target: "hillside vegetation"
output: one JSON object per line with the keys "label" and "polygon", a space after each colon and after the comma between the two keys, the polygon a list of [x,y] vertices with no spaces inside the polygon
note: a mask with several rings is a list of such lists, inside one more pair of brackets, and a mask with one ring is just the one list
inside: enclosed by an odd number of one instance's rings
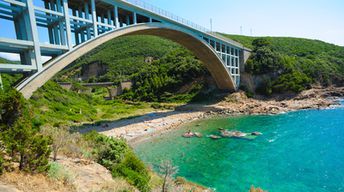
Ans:
{"label": "hillside vegetation", "polygon": [[253,50],[252,56],[248,61],[246,67],[246,72],[256,76],[263,75],[266,77],[264,81],[258,88],[258,92],[269,95],[273,93],[299,92],[310,87],[311,84],[316,84],[324,86],[334,85],[343,86],[344,82],[344,47],[342,47],[316,40],[303,39],[299,38],[279,37],[270,37],[258,38],[233,35],[227,35],[228,37],[240,42]]}
{"label": "hillside vegetation", "polygon": [[[57,84],[51,81],[36,92],[30,101],[35,113],[35,118],[39,124],[78,124],[84,122],[95,122],[103,120],[112,120],[138,114],[149,111],[162,105],[148,102],[173,102],[184,103],[201,99],[209,99],[209,93],[215,93],[209,90],[209,85],[206,80],[210,75],[201,62],[188,51],[181,46],[168,40],[150,36],[132,36],[119,38],[106,43],[77,61],[66,69],[62,71],[55,77],[55,81],[66,81],[75,82],[82,74],[82,68],[95,62],[107,66],[107,70],[103,74],[88,77],[82,82],[112,82],[117,83],[130,79],[133,83],[133,89],[113,101],[105,101],[103,97],[108,94],[105,88],[97,88],[91,93],[79,93],[75,90],[81,89],[79,83],[74,83],[76,88],[69,91],[63,89]],[[275,93],[282,93],[297,92],[309,88],[312,84],[329,85],[343,85],[344,67],[344,48],[319,41],[305,39],[276,37],[257,38],[243,36],[227,35],[231,38],[242,43],[254,51],[246,66],[246,72],[253,76],[262,77],[263,81],[253,90],[249,90],[245,84],[240,87],[249,92],[254,92],[269,95]],[[13,75],[1,74],[6,88],[10,87],[22,75]],[[152,62],[145,62],[146,58],[152,58]]]}
{"label": "hillside vegetation", "polygon": [[[134,88],[122,97],[126,99],[138,101],[181,101],[185,102],[189,101],[195,96],[206,86],[204,78],[210,75],[200,61],[195,58],[192,53],[181,46],[171,41],[152,36],[132,36],[130,37],[122,37],[106,43],[90,53],[76,61],[72,66],[60,73],[56,79],[59,81],[74,81],[82,76],[82,68],[93,63],[98,63],[107,67],[106,72],[97,76],[88,77],[83,79],[83,82],[110,82],[119,83],[122,81],[131,80]],[[187,89],[180,91],[183,86],[190,84]]]}

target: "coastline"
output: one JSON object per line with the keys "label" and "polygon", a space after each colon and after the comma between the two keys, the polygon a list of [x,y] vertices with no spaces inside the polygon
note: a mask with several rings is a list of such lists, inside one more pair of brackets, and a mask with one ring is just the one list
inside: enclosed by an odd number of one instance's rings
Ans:
{"label": "coastline", "polygon": [[228,95],[224,100],[214,104],[209,105],[191,104],[179,107],[173,111],[162,111],[154,113],[150,113],[139,117],[111,122],[105,125],[95,126],[88,126],[83,131],[95,130],[105,135],[115,137],[121,137],[127,140],[130,145],[134,146],[155,136],[160,135],[177,128],[183,124],[202,119],[216,117],[224,117],[242,115],[268,115],[279,114],[298,110],[315,109],[324,109],[339,105],[338,99],[343,98],[344,96],[344,87],[331,87],[329,88],[315,88],[304,91],[294,97],[287,99],[283,99],[275,98],[267,100],[259,99],[247,98],[244,92],[239,92]]}

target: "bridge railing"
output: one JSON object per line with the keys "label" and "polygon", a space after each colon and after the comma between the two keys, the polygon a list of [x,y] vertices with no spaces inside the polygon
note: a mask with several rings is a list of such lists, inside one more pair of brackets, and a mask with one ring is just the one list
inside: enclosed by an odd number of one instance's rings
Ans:
{"label": "bridge railing", "polygon": [[231,41],[226,37],[215,32],[214,32],[207,28],[197,24],[193,22],[183,18],[170,12],[153,5],[144,1],[140,0],[120,0],[122,1],[130,4],[143,9],[151,12],[156,14],[167,18],[176,22],[192,28],[215,37],[221,40],[226,41]]}
{"label": "bridge railing", "polygon": [[123,1],[133,5],[149,11],[158,15],[163,16],[174,21],[182,24],[187,26],[205,33],[212,34],[210,35],[216,36],[222,39],[226,37],[220,36],[219,35],[213,32],[207,28],[197,24],[193,22],[176,15],[170,12],[153,5],[144,1],[140,0],[121,0]]}

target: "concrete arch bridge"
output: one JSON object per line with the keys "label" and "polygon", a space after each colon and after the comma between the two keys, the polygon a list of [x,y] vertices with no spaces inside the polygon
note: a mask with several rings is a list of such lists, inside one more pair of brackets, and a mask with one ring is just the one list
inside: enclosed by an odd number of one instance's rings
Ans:
{"label": "concrete arch bridge", "polygon": [[[240,72],[249,54],[249,50],[239,43],[223,37],[189,21],[141,1],[135,0],[28,0],[0,0],[0,20],[12,21],[15,31],[15,38],[0,37],[0,52],[7,53],[14,53],[20,56],[21,64],[14,64],[6,63],[0,64],[0,73],[25,73],[27,77],[15,87],[23,93],[24,97],[29,98],[33,92],[43,85],[57,73],[77,59],[106,42],[118,37],[132,35],[153,35],[169,39],[182,45],[194,53],[206,66],[220,89],[236,91],[240,84]],[[50,57],[50,61],[42,62],[44,57]]]}

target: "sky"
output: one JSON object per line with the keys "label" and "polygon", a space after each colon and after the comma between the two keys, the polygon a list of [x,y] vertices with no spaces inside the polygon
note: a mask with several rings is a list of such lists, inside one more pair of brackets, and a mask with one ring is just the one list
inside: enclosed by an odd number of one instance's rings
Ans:
{"label": "sky", "polygon": [[320,40],[339,45],[344,46],[344,0],[145,0],[152,4],[190,20],[205,27],[210,28],[210,19],[212,19],[213,27],[213,31],[216,31],[233,34],[241,34],[240,28],[242,27],[242,34],[251,36],[279,36],[300,37]]}
{"label": "sky", "polygon": [[[298,37],[321,40],[338,45],[344,46],[344,0],[244,0],[246,1],[238,0],[144,0],[147,2],[207,28],[210,28],[210,20],[212,20],[212,29],[215,31],[232,34],[239,34],[251,36],[279,36]],[[7,29],[5,30],[0,30],[0,37],[4,37],[13,38],[15,35],[13,26],[5,22],[0,22],[0,29]],[[0,57],[4,57],[11,60],[18,60],[18,55],[0,53]],[[41,41],[46,42],[46,36]]]}

